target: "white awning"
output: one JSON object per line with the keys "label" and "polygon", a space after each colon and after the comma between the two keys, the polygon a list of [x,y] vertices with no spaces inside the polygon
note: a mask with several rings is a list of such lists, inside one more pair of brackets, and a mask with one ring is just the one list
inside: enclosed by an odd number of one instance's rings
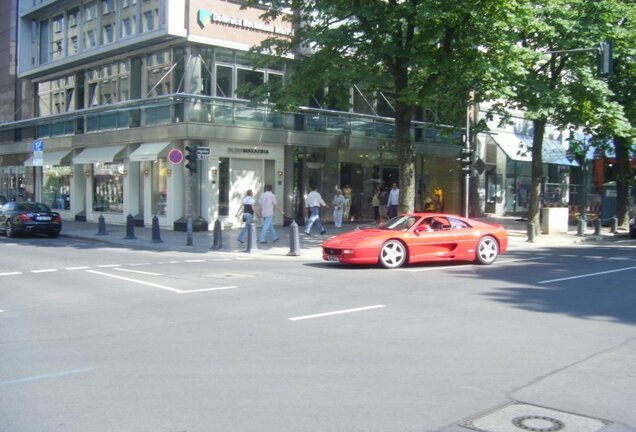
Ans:
{"label": "white awning", "polygon": [[87,148],[73,158],[73,164],[105,163],[114,161],[116,155],[127,147],[124,145],[119,146],[99,147],[91,148]]}
{"label": "white awning", "polygon": [[[509,158],[516,161],[530,162],[532,158],[533,137],[525,135],[506,133],[502,132],[492,136],[493,139]],[[546,138],[543,140],[542,153],[542,157],[543,163],[560,165],[577,166],[576,162],[569,161],[566,156],[566,149],[561,141],[553,139]]]}
{"label": "white awning", "polygon": [[144,143],[140,145],[140,147],[133,151],[129,156],[129,161],[152,161],[157,160],[159,155],[166,147],[170,145],[170,142],[157,142],[155,143]]}
{"label": "white awning", "polygon": [[[69,150],[51,151],[52,152],[45,151],[43,154],[43,165],[49,166],[62,165],[67,161],[63,160],[70,154],[72,150],[68,149]],[[24,166],[33,166],[33,155],[29,159],[24,162]]]}

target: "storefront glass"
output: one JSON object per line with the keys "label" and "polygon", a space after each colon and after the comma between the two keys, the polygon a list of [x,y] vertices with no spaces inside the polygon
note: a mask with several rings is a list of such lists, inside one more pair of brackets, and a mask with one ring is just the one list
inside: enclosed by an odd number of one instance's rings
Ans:
{"label": "storefront glass", "polygon": [[152,207],[154,215],[166,215],[167,203],[167,189],[168,167],[166,158],[160,158],[153,162],[152,171]]}
{"label": "storefront glass", "polygon": [[92,207],[93,211],[117,213],[123,213],[123,185],[124,163],[94,163],[93,184],[93,202]]}
{"label": "storefront glass", "polygon": [[1,185],[0,194],[4,196],[7,200],[22,201],[22,200],[31,201],[35,201],[34,176],[34,168],[30,166],[9,166],[0,168]]}
{"label": "storefront glass", "polygon": [[42,202],[46,204],[53,209],[70,209],[70,196],[71,170],[71,166],[44,166],[43,172]]}

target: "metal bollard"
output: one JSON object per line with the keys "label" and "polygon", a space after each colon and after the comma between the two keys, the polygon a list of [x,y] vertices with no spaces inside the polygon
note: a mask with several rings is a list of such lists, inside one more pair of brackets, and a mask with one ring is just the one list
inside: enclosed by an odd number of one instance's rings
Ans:
{"label": "metal bollard", "polygon": [[586,226],[586,220],[584,219],[579,219],[577,227],[577,234],[578,236],[582,236],[585,234]]}
{"label": "metal bollard", "polygon": [[528,236],[527,242],[534,242],[535,240],[535,224],[532,222],[528,222],[527,227],[527,238]]}
{"label": "metal bollard", "polygon": [[213,243],[211,248],[210,249],[218,250],[223,248],[222,227],[221,221],[217,219],[214,224],[213,235]]}
{"label": "metal bollard", "polygon": [[299,229],[297,224],[294,219],[290,226],[290,250],[287,256],[301,256],[300,246],[300,242]]}
{"label": "metal bollard", "polygon": [[601,231],[601,220],[602,219],[598,218],[594,221],[594,235],[600,235]]}
{"label": "metal bollard", "polygon": [[130,213],[127,217],[126,235],[125,239],[130,240],[136,239],[134,232],[134,217]]}
{"label": "metal bollard", "polygon": [[616,216],[614,216],[610,219],[610,223],[611,229],[610,227],[610,232],[616,234],[618,231],[618,220]]}
{"label": "metal bollard", "polygon": [[107,235],[105,220],[104,216],[102,215],[100,215],[98,219],[98,230],[97,235]]}
{"label": "metal bollard", "polygon": [[250,223],[249,226],[247,238],[247,246],[245,252],[247,253],[251,253],[254,251],[258,250],[257,243],[258,239],[257,235],[256,224],[254,223]]}
{"label": "metal bollard", "polygon": [[155,243],[163,243],[163,242],[160,237],[160,230],[158,217],[155,215],[152,220],[152,242]]}

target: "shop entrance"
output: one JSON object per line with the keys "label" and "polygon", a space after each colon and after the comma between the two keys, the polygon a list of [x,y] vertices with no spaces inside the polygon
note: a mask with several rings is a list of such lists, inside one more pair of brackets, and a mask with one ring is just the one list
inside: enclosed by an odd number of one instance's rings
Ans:
{"label": "shop entrance", "polygon": [[258,202],[259,195],[263,192],[264,185],[263,180],[264,177],[263,160],[237,159],[231,159],[229,197],[229,217],[233,218],[242,205],[242,199],[246,196],[246,192],[250,189],[252,190],[255,198]]}

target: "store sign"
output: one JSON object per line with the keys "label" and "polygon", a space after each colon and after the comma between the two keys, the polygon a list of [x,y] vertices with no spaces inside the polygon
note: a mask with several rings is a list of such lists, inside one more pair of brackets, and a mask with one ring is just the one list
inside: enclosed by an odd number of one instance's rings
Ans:
{"label": "store sign", "polygon": [[32,148],[33,148],[33,152],[32,165],[35,166],[43,166],[43,160],[44,142],[41,140],[34,140]]}
{"label": "store sign", "polygon": [[262,154],[264,155],[269,154],[269,150],[267,149],[251,148],[243,148],[229,147],[227,150],[228,153],[233,154]]}
{"label": "store sign", "polygon": [[286,36],[290,36],[293,33],[291,27],[287,27],[267,24],[262,21],[257,21],[235,16],[232,16],[220,13],[212,12],[200,8],[197,12],[197,21],[200,27],[203,28],[212,23],[216,23],[239,27],[245,29],[258,31]]}

